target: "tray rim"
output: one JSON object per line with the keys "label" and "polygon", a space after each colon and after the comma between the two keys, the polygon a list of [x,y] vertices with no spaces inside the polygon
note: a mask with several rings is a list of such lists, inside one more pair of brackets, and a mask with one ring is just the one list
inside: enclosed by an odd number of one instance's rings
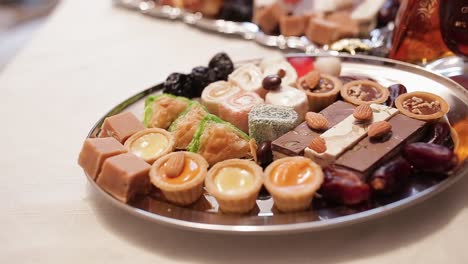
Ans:
{"label": "tray rim", "polygon": [[[286,224],[260,225],[232,225],[212,224],[193,222],[177,219],[156,214],[122,203],[100,188],[97,184],[90,176],[85,173],[86,177],[93,188],[93,191],[97,191],[106,200],[115,206],[133,215],[156,223],[181,229],[202,232],[213,233],[250,235],[255,234],[269,235],[288,234],[302,232],[311,232],[343,227],[376,219],[395,213],[422,202],[431,198],[450,187],[468,174],[468,160],[465,161],[452,176],[416,194],[383,206],[357,213],[325,220]],[[291,57],[312,57],[335,56],[351,59],[360,60],[368,60],[399,65],[412,68],[423,72],[443,81],[451,83],[454,87],[449,89],[456,89],[455,93],[461,95],[460,99],[464,104],[468,106],[468,90],[466,90],[459,84],[448,78],[419,66],[390,59],[363,55],[338,54],[326,52],[314,55],[302,53],[283,54],[286,58]],[[91,129],[87,136],[88,139],[98,130],[105,118],[118,112],[122,109],[140,99],[161,89],[161,83],[158,84],[135,94],[114,107],[103,116]],[[258,59],[252,59],[238,62],[237,61],[236,65],[260,60]]]}

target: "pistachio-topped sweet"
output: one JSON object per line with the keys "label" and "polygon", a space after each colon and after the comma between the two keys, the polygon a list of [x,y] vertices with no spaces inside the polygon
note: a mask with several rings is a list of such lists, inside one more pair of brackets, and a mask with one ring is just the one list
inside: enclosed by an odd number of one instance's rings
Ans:
{"label": "pistachio-topped sweet", "polygon": [[237,159],[232,159],[217,163],[211,168],[205,181],[205,185],[208,192],[214,196],[218,202],[221,210],[224,212],[233,213],[245,213],[249,211],[255,206],[257,197],[263,182],[263,173],[262,168],[252,161]]}
{"label": "pistachio-topped sweet", "polygon": [[377,83],[372,81],[366,80],[355,80],[357,81],[352,81],[344,85],[341,90],[341,95],[345,101],[349,102],[356,105],[367,104],[375,103],[380,104],[384,103],[389,97],[389,93],[388,89]]}
{"label": "pistachio-topped sweet", "polygon": [[395,102],[396,107],[404,114],[408,116],[416,119],[430,121],[439,119],[449,111],[449,107],[447,102],[442,98],[434,94],[425,92],[413,92],[411,93],[403,94],[398,97]]}
{"label": "pistachio-topped sweet", "polygon": [[125,142],[125,146],[129,152],[130,152],[141,158],[150,164],[160,157],[172,151],[173,151],[175,142],[173,135],[165,130],[157,128],[148,128],[150,129],[145,129],[133,135]]}

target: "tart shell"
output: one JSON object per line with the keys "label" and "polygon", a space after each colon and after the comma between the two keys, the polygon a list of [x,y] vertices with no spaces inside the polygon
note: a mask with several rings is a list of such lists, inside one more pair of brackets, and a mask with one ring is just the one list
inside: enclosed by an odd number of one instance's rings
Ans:
{"label": "tart shell", "polygon": [[154,155],[148,158],[143,158],[146,162],[150,164],[154,163],[157,159],[173,151],[175,147],[175,140],[173,135],[169,132],[163,129],[159,128],[150,128],[142,130],[136,133],[126,140],[124,146],[130,154],[131,152],[132,154],[131,147],[131,146],[136,140],[145,135],[155,133],[164,135],[168,140],[168,144],[166,148],[160,153],[156,155]]}
{"label": "tart shell", "polygon": [[[288,157],[279,159],[270,164],[265,171],[264,185],[270,193],[273,198],[275,206],[279,211],[286,212],[295,212],[304,210],[311,206],[312,199],[315,193],[323,183],[324,177],[321,167],[310,159],[296,156],[297,157]],[[289,187],[280,187],[273,183],[270,178],[270,175],[277,166],[284,162],[290,161],[292,160],[308,161],[313,170],[315,179],[313,182],[301,185]]]}
{"label": "tart shell", "polygon": [[192,204],[200,198],[203,193],[203,185],[208,169],[208,164],[204,158],[199,154],[188,152],[183,152],[186,158],[189,158],[195,161],[200,167],[199,173],[191,180],[181,184],[172,184],[163,180],[164,176],[159,174],[158,169],[170,158],[177,153],[174,152],[164,156],[157,160],[152,166],[149,173],[151,183],[161,190],[166,199],[172,203],[184,206]]}
{"label": "tart shell", "polygon": [[[389,96],[389,90],[376,82],[367,80],[357,80],[346,83],[341,89],[341,95],[345,101],[346,101],[355,105],[370,104],[374,103],[379,104],[386,102]],[[347,94],[348,89],[357,85],[366,85],[375,87],[381,91],[383,95],[379,98],[374,100],[368,101],[366,101],[355,98],[352,97]]]}
{"label": "tart shell", "polygon": [[[263,184],[263,172],[262,168],[252,161],[239,159],[232,159],[217,163],[211,168],[205,180],[205,184],[207,191],[215,197],[222,211],[228,213],[247,213],[255,207],[258,194]],[[229,166],[238,166],[250,171],[254,177],[254,184],[244,192],[233,194],[227,194],[219,191],[214,182],[215,178],[220,170]]]}
{"label": "tart shell", "polygon": [[[423,92],[411,92],[413,93],[408,93],[398,96],[395,101],[395,104],[398,110],[403,114],[409,117],[421,120],[428,121],[434,121],[439,119],[449,112],[450,108],[448,104],[444,99],[437,95],[431,93]],[[404,101],[412,97],[417,97],[421,97],[428,98],[439,101],[441,109],[437,112],[432,114],[425,115],[417,114],[411,112],[407,109],[403,107]]]}
{"label": "tart shell", "polygon": [[343,85],[341,81],[337,78],[333,76],[326,74],[321,73],[320,78],[328,79],[332,81],[335,87],[329,91],[322,93],[314,93],[309,90],[304,88],[302,84],[305,80],[306,76],[299,79],[296,84],[297,88],[305,92],[308,99],[310,112],[311,111],[317,112],[325,108],[335,102],[341,90]]}

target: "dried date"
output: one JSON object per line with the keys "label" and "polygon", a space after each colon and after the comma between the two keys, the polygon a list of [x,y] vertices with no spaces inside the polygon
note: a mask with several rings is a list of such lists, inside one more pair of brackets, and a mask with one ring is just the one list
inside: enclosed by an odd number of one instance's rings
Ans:
{"label": "dried date", "polygon": [[359,176],[355,173],[349,170],[341,168],[333,167],[329,167],[324,169],[325,179],[320,191],[320,192],[324,199],[338,203],[348,205],[353,205],[361,203],[370,199],[370,188],[368,184],[361,180]]}
{"label": "dried date", "polygon": [[401,190],[404,188],[412,171],[410,163],[404,159],[400,157],[389,162],[383,165],[379,168],[372,174],[370,178],[369,183],[373,191],[379,194],[391,194]]}
{"label": "dried date", "polygon": [[406,145],[403,150],[403,155],[416,169],[427,172],[442,173],[447,173],[455,167],[457,163],[457,158],[454,152],[448,148],[444,146],[428,143],[419,142]]}
{"label": "dried date", "polygon": [[271,145],[271,141],[265,141],[261,143],[257,149],[257,154],[258,162],[261,166],[265,168],[267,166],[273,161],[273,157]]}
{"label": "dried date", "polygon": [[430,134],[427,143],[440,145],[444,145],[447,141],[448,140],[451,133],[450,127],[447,123],[443,122],[438,122],[433,125],[430,131]]}
{"label": "dried date", "polygon": [[388,87],[389,93],[390,93],[388,98],[386,102],[385,103],[386,106],[395,107],[395,101],[396,99],[399,95],[407,93],[407,90],[405,86],[401,84],[395,84]]}

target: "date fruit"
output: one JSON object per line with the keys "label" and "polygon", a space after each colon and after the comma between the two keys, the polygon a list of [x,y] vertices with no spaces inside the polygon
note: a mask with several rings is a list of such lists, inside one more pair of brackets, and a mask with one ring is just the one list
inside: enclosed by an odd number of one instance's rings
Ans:
{"label": "date fruit", "polygon": [[443,122],[438,122],[433,125],[430,132],[429,138],[427,142],[428,143],[432,144],[443,145],[447,140],[450,135],[451,131],[450,132],[450,127],[447,123]]}
{"label": "date fruit", "polygon": [[387,88],[389,91],[389,96],[386,102],[385,103],[386,106],[395,107],[395,101],[396,99],[399,95],[407,93],[407,90],[405,86],[401,84],[396,84],[392,85]]}
{"label": "date fruit", "polygon": [[369,183],[373,191],[380,194],[391,194],[396,192],[402,190],[408,181],[410,175],[412,171],[410,163],[404,159],[400,157],[389,162],[383,165],[379,168],[372,174],[370,178]]}
{"label": "date fruit", "polygon": [[406,145],[403,150],[403,155],[416,169],[427,172],[441,173],[445,173],[450,171],[456,166],[457,162],[457,158],[454,152],[448,148],[444,146],[428,143],[419,142]]}
{"label": "date fruit", "polygon": [[258,146],[257,151],[257,156],[259,164],[263,167],[265,167],[269,165],[273,160],[273,157],[271,145],[271,141],[264,141]]}
{"label": "date fruit", "polygon": [[324,169],[325,179],[323,184],[320,190],[320,194],[327,200],[342,204],[349,205],[354,205],[369,200],[370,196],[370,188],[368,184],[361,180],[357,174],[349,170],[343,168],[333,167],[329,167]]}

